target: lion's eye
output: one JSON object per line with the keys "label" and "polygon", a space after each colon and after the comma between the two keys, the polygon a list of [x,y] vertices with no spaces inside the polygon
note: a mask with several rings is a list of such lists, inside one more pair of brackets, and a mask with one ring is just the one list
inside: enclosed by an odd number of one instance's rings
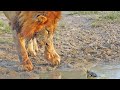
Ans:
{"label": "lion's eye", "polygon": [[35,18],[35,20],[39,18],[40,14],[36,14],[38,15],[34,15],[33,18],[34,20]]}
{"label": "lion's eye", "polygon": [[35,16],[37,17],[41,16],[39,15]]}

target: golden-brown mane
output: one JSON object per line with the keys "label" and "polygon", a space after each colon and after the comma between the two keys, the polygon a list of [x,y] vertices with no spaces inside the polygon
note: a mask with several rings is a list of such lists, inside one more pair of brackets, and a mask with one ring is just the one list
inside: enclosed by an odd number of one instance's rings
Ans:
{"label": "golden-brown mane", "polygon": [[[60,57],[56,51],[54,47],[53,41],[53,37],[55,29],[56,29],[57,23],[61,16],[61,12],[59,11],[4,11],[5,16],[9,19],[10,23],[10,24],[12,28],[15,33],[13,34],[15,41],[18,53],[19,59],[25,70],[29,71],[33,70],[33,65],[30,59],[29,58],[29,54],[32,55],[36,56],[36,54],[38,51],[38,44],[40,43],[37,43],[36,34],[37,32],[38,34],[42,33],[44,34],[44,38],[43,42],[45,46],[44,56],[52,65],[56,65],[60,64]],[[28,40],[28,45],[26,45],[26,40]]]}

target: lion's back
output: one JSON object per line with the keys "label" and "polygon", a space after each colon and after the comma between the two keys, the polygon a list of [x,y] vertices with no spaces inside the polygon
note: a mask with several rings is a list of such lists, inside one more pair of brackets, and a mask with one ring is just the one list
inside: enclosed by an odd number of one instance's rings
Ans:
{"label": "lion's back", "polygon": [[15,16],[20,12],[18,11],[3,11],[4,15],[10,20],[13,20],[11,19],[15,18]]}

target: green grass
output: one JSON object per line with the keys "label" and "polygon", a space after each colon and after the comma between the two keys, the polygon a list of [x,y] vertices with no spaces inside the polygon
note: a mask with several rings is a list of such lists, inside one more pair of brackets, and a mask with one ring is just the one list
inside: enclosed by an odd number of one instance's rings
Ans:
{"label": "green grass", "polygon": [[73,11],[67,15],[88,15],[95,14],[99,14],[99,11]]}
{"label": "green grass", "polygon": [[120,11],[72,11],[67,15],[98,15],[99,16],[98,20],[108,20],[111,21],[109,20],[114,21],[120,21]]}
{"label": "green grass", "polygon": [[91,24],[91,26],[94,27],[99,27],[105,24],[106,23],[120,23],[120,11],[110,11],[108,12],[104,12],[100,14],[99,13],[97,17]]}
{"label": "green grass", "polygon": [[102,22],[99,21],[95,21],[91,23],[91,26],[96,28],[102,26]]}
{"label": "green grass", "polygon": [[113,21],[120,20],[120,12],[118,11],[112,11],[108,13],[104,15],[104,14],[98,18],[101,19]]}
{"label": "green grass", "polygon": [[8,33],[9,35],[11,33],[11,29],[9,25],[2,20],[0,20],[0,34]]}
{"label": "green grass", "polygon": [[99,11],[79,11],[79,13],[77,14],[82,15],[88,15],[95,14],[99,14]]}
{"label": "green grass", "polygon": [[[12,32],[10,31],[12,31],[10,27],[7,23],[0,19],[0,35],[3,35],[7,33],[7,34],[11,34]],[[0,43],[12,43],[13,41],[13,39],[11,38],[6,38],[2,37],[4,38],[0,38]]]}
{"label": "green grass", "polygon": [[0,43],[12,43],[13,42],[13,38],[0,38]]}
{"label": "green grass", "polygon": [[90,17],[94,20],[93,21],[91,24],[92,27],[99,27],[105,24],[106,23],[120,23],[120,11],[71,11],[71,13],[70,11],[68,15],[89,15],[93,17]]}
{"label": "green grass", "polygon": [[64,29],[66,25],[65,22],[64,22],[60,23],[61,28],[62,26]]}

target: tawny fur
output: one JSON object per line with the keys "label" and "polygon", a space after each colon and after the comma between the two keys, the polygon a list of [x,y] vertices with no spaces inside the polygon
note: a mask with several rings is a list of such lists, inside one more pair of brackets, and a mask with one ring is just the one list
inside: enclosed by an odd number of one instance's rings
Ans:
{"label": "tawny fur", "polygon": [[[26,70],[30,71],[33,70],[33,65],[29,58],[28,53],[33,54],[35,57],[37,50],[38,52],[38,44],[40,44],[41,43],[37,43],[36,36],[36,32],[37,34],[42,33],[44,36],[44,40],[43,38],[42,43],[44,43],[45,47],[45,58],[49,61],[54,65],[58,65],[60,62],[60,57],[57,53],[54,47],[53,40],[53,35],[55,30],[57,26],[57,22],[58,22],[61,16],[61,12],[59,11],[4,11],[5,16],[9,19],[11,27],[12,27],[14,34],[13,34],[15,41],[18,52],[19,58],[21,62],[25,69]],[[26,49],[26,47],[26,40],[28,40],[28,44]]]}

